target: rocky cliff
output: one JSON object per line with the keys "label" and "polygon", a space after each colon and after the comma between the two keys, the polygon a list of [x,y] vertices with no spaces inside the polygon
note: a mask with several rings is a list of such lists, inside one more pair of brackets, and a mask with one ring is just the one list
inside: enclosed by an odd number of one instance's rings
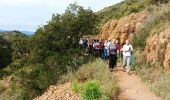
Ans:
{"label": "rocky cliff", "polygon": [[147,40],[144,52],[145,57],[148,62],[159,63],[163,66],[166,68],[164,69],[170,69],[170,26],[166,28],[165,29],[165,30],[160,33],[153,35],[155,36],[150,36]]}
{"label": "rocky cliff", "polygon": [[137,13],[133,13],[128,16],[124,17],[119,20],[111,20],[107,22],[107,23],[102,26],[100,33],[97,37],[100,38],[106,39],[110,37],[115,38],[120,38],[121,43],[122,43],[126,40],[124,39],[130,38],[131,40],[134,35],[135,35],[137,30],[141,27],[147,18],[148,15],[146,11],[142,11],[144,12]]}
{"label": "rocky cliff", "polygon": [[[134,13],[130,15],[120,19],[121,20],[111,20],[104,24],[101,29],[100,34],[96,37],[99,38],[108,39],[109,37],[116,38],[120,38],[121,43],[122,43],[127,39],[128,39],[132,40],[134,35],[136,35],[140,29],[141,27],[145,27],[144,25],[149,17],[149,15],[146,10],[141,12],[137,13]],[[147,38],[146,45],[143,53],[144,53],[145,60],[148,62],[158,63],[165,67],[165,69],[170,69],[170,26],[166,28],[165,29],[165,30],[160,33],[158,33],[154,35],[149,36],[149,38]]]}

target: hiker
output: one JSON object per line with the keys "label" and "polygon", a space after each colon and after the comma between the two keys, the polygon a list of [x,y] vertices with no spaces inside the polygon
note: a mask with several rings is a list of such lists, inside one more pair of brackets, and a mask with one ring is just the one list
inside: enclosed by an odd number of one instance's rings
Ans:
{"label": "hiker", "polygon": [[96,42],[95,49],[97,58],[98,56],[99,58],[100,52],[99,51],[100,45],[99,40],[97,40]]}
{"label": "hiker", "polygon": [[123,52],[123,69],[124,67],[123,71],[126,71],[129,75],[130,70],[131,70],[130,66],[131,54],[132,50],[133,52],[133,47],[132,46],[129,42],[129,40],[126,40],[126,44],[122,46],[124,47],[120,50]]}
{"label": "hiker", "polygon": [[79,43],[80,47],[83,47],[83,39],[81,37]]}
{"label": "hiker", "polygon": [[101,41],[99,43],[99,56],[102,57],[104,45],[104,42],[101,38]]}
{"label": "hiker", "polygon": [[83,42],[84,49],[87,50],[88,42],[87,38],[84,37]]}
{"label": "hiker", "polygon": [[104,46],[104,59],[108,64],[107,58],[108,60],[109,54],[109,47],[111,43],[111,38],[109,38],[105,41]]}
{"label": "hiker", "polygon": [[109,56],[110,55],[109,52],[109,47],[112,42],[110,37],[109,39],[108,37],[108,42],[106,43],[107,49],[107,55]]}
{"label": "hiker", "polygon": [[108,55],[107,50],[108,52],[108,48],[107,44],[108,40],[106,40],[104,44],[103,57],[105,62],[107,59]]}
{"label": "hiker", "polygon": [[113,70],[116,66],[117,58],[117,48],[116,41],[117,40],[113,39],[109,47],[109,67],[112,72]]}
{"label": "hiker", "polygon": [[88,48],[89,54],[93,54],[93,40],[90,39],[88,43]]}

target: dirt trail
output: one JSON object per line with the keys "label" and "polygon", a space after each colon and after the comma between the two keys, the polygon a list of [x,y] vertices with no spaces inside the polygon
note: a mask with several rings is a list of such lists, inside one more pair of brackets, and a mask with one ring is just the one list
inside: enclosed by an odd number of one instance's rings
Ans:
{"label": "dirt trail", "polygon": [[[141,78],[138,76],[133,72],[129,75],[124,72],[122,72],[122,68],[121,67],[117,67],[117,68],[113,73],[113,75],[117,78],[117,82],[119,89],[118,99],[116,100],[163,100],[162,98],[158,97],[157,97],[151,92],[150,92],[149,88],[146,84],[142,82]],[[81,100],[79,94],[75,94],[71,91],[70,87],[71,83],[65,83],[65,84],[57,86],[50,86],[50,87],[43,95],[36,98],[33,100]]]}
{"label": "dirt trail", "polygon": [[116,72],[115,70],[116,74],[113,74],[116,76],[117,80],[118,83],[117,83],[120,90],[120,92],[119,90],[118,100],[163,100],[162,98],[158,97],[157,97],[151,92],[150,91],[148,86],[144,83],[142,81],[140,77],[134,74],[136,73],[132,72],[131,73],[130,75],[126,74],[128,73],[122,72],[122,68],[121,67],[117,67]]}

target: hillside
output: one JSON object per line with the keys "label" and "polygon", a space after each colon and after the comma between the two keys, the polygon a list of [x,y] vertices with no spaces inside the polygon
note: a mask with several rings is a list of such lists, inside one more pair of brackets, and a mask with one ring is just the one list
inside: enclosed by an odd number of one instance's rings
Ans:
{"label": "hillside", "polygon": [[117,4],[113,5],[109,7],[107,7],[97,12],[96,13],[97,17],[98,15],[99,21],[99,25],[101,25],[105,23],[111,19],[119,19],[126,16],[130,15],[132,13],[136,13],[144,10],[148,5],[148,0],[125,0]]}
{"label": "hillside", "polygon": [[131,41],[136,34],[137,34],[136,32],[143,26],[145,21],[149,15],[147,11],[143,11],[138,13],[133,13],[125,17],[121,18],[118,20],[114,19],[109,21],[103,25],[100,32],[97,37],[107,39],[110,37],[117,39],[119,39],[121,43],[124,43],[127,38],[129,38]]}
{"label": "hillside", "polygon": [[[10,40],[10,45],[11,51],[7,53],[11,56],[7,61],[9,62],[0,69],[1,74],[0,79],[1,79],[0,84],[0,99],[3,100],[31,100],[37,96],[42,94],[50,85],[59,82],[61,76],[68,73],[68,72],[77,70],[81,65],[87,63],[93,59],[93,56],[86,56],[81,53],[83,49],[79,46],[78,41],[82,35],[87,35],[92,32],[96,32],[96,16],[91,9],[85,9],[77,4],[75,3],[69,5],[66,11],[62,14],[54,14],[51,19],[47,23],[47,24],[38,28],[36,32],[33,36],[27,36],[19,34],[11,33],[6,33],[2,34],[3,38]],[[4,50],[1,54],[5,53]]]}
{"label": "hillside", "polygon": [[[118,81],[119,91],[118,100],[126,99],[143,100],[162,100],[162,98],[169,100],[170,98],[168,94],[170,91],[168,84],[170,84],[170,80],[166,78],[170,77],[170,74],[165,71],[169,69],[170,64],[169,47],[170,40],[169,35],[169,4],[161,4],[158,6],[156,2],[155,5],[149,4],[149,2],[143,1],[133,1],[136,2],[128,6],[130,8],[135,5],[143,5],[143,3],[147,3],[148,5],[143,6],[136,11],[137,12],[126,13],[125,15],[121,15],[117,17],[112,13],[110,13],[113,9],[111,8],[118,7],[122,7],[122,5],[126,5],[127,1],[129,4],[131,0],[127,0],[116,5],[114,5],[98,12],[97,11],[98,16],[105,15],[102,19],[102,16],[99,24],[104,24],[101,26],[100,33],[95,37],[101,39],[108,39],[109,37],[121,39],[120,40],[122,44],[126,39],[130,39],[133,44],[135,48],[136,62],[135,70],[137,73],[149,86],[145,85],[138,76],[134,75],[129,76],[117,70],[116,74],[116,78]],[[43,95],[39,98],[47,97],[49,98],[54,97],[53,93],[49,90]],[[152,92],[151,94],[149,87],[158,96],[162,97],[156,97]],[[116,12],[120,12],[121,9],[114,11]],[[108,13],[111,17],[107,19]],[[62,88],[62,85],[56,88]],[[163,67],[166,69],[161,69]],[[54,87],[49,89],[54,89]],[[72,94],[69,96],[72,97]],[[125,11],[128,12],[130,10]],[[160,89],[160,91],[156,90]],[[58,97],[60,96],[55,96]],[[62,96],[65,97],[67,96]],[[78,100],[80,99],[75,99]]]}
{"label": "hillside", "polygon": [[[168,84],[170,84],[169,76],[170,62],[169,48],[170,38],[169,28],[170,16],[169,18],[170,11],[169,9],[170,3],[168,3],[168,0],[162,1],[157,0],[157,2],[153,0],[147,3],[150,4],[143,11],[136,13],[131,14],[127,16],[118,19],[116,18],[112,18],[105,23],[101,28],[100,35],[99,33],[97,37],[106,39],[110,37],[118,39],[120,39],[121,43],[123,43],[125,39],[130,39],[135,48],[136,62],[135,70],[136,70],[138,74],[142,77],[142,79],[150,85],[152,91],[154,91],[157,95],[162,96],[165,100],[169,100],[170,98],[168,94],[170,91]],[[160,91],[156,91],[163,86],[165,86]]]}
{"label": "hillside", "polygon": [[8,30],[1,30],[0,28],[0,33],[8,33],[17,32],[21,32],[22,34],[27,35],[29,36],[34,34],[36,32],[28,31],[24,31],[12,30],[14,31]]}
{"label": "hillside", "polygon": [[[23,33],[18,32],[0,33],[0,68],[0,99],[3,100],[48,100],[48,99],[55,100],[68,100],[75,99],[79,100],[83,98],[85,100],[115,100],[133,98],[142,100],[145,95],[145,98],[157,98],[157,96],[166,100],[170,100],[170,81],[169,77],[170,65],[170,22],[170,4],[169,0],[125,0],[117,4],[106,8],[94,13],[91,9],[85,9],[76,3],[70,4],[63,14],[53,14],[51,19],[47,23],[47,24],[38,28],[33,36],[28,36],[21,34]],[[119,39],[122,45],[128,38],[133,45],[136,64],[132,66],[132,75],[127,74],[122,72],[121,60],[119,61],[118,66],[113,72],[109,71],[107,62],[104,61],[94,55],[84,55],[88,52],[83,47],[78,44],[80,38],[89,35],[98,39],[108,39],[109,37]]]}

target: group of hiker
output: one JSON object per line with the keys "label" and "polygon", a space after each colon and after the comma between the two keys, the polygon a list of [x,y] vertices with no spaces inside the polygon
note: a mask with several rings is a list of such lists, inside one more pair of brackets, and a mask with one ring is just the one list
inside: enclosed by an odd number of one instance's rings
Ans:
{"label": "group of hiker", "polygon": [[107,40],[99,39],[101,40],[95,39],[81,38],[79,44],[82,45],[83,48],[87,51],[88,51],[88,54],[93,55],[97,57],[102,57],[107,64],[109,64],[110,71],[112,71],[116,68],[117,64],[117,59],[120,58],[121,58],[121,60],[123,64],[123,71],[129,73],[131,69],[130,66],[130,65],[134,59],[134,57],[132,60],[132,56],[133,48],[128,39],[124,42],[126,43],[120,43],[120,39],[116,39],[108,38]]}

